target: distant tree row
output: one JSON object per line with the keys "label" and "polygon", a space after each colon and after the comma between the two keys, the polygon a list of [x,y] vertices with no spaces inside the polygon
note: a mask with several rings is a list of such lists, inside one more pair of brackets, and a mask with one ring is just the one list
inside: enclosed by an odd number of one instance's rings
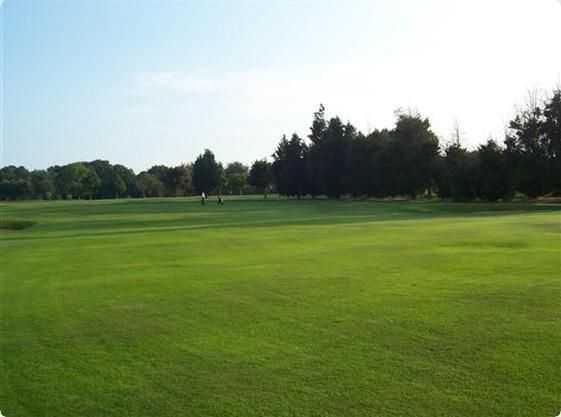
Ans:
{"label": "distant tree row", "polygon": [[273,162],[269,163],[266,159],[255,161],[250,168],[239,162],[230,163],[225,168],[208,149],[192,163],[171,167],[157,165],[136,175],[131,169],[100,160],[51,167],[46,170],[29,171],[23,167],[8,166],[0,169],[0,200],[32,199],[107,198],[184,196],[203,193],[244,194],[257,192],[266,195],[270,191],[293,197],[324,195],[333,198],[349,195],[355,197],[383,197],[436,195],[458,201],[511,199],[517,191],[531,198],[550,194],[561,195],[561,90],[557,89],[549,98],[541,103],[534,99],[510,121],[503,144],[490,139],[472,151],[462,145],[459,128],[452,143],[442,146],[431,128],[429,120],[416,113],[398,112],[394,129],[375,130],[366,136],[349,123],[344,124],[338,116],[327,120],[322,104],[315,114],[306,141],[296,134],[282,137],[272,156]]}
{"label": "distant tree row", "polygon": [[90,162],[77,162],[61,166],[54,166],[44,170],[28,171],[25,167],[7,166],[0,170],[0,200],[45,199],[92,199],[134,197],[156,197],[187,196],[203,192],[209,193],[217,191],[229,194],[244,194],[263,191],[259,188],[248,184],[249,168],[239,162],[228,164],[225,169],[215,159],[211,151],[207,150],[192,164],[185,164],[173,167],[157,165],[136,175],[132,170],[121,165],[113,165],[101,159]]}
{"label": "distant tree row", "polygon": [[451,144],[441,146],[438,137],[432,132],[429,120],[416,113],[398,112],[395,127],[390,130],[376,130],[365,136],[349,123],[344,124],[337,116],[326,121],[324,106],[315,113],[307,142],[294,133],[290,139],[283,135],[273,155],[273,181],[279,194],[296,197],[325,195],[334,199],[346,194],[356,197],[383,197],[435,195],[460,201],[479,199],[490,201],[511,199],[517,191],[531,198],[550,194],[561,195],[561,90],[556,89],[550,98],[541,103],[534,99],[509,123],[503,145],[491,139],[472,151],[461,145],[459,130]]}

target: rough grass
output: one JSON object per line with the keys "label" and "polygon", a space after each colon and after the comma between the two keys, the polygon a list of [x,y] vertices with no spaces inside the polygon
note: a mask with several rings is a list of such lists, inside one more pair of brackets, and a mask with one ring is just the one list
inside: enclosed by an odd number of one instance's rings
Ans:
{"label": "rough grass", "polygon": [[14,220],[0,219],[0,230],[22,230],[31,227],[36,223],[32,221],[16,220]]}
{"label": "rough grass", "polygon": [[259,200],[227,200],[224,207],[183,199],[122,201],[17,203],[0,205],[0,217],[38,220],[37,226],[16,233],[0,232],[0,408],[7,417],[281,416],[518,417],[555,416],[561,408],[561,213],[559,205],[408,203]]}

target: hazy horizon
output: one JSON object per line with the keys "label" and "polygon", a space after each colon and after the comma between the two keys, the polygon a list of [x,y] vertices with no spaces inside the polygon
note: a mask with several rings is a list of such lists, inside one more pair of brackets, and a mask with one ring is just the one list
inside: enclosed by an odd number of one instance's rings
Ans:
{"label": "hazy horizon", "polygon": [[466,145],[472,147],[492,137],[502,141],[504,128],[517,106],[523,104],[529,89],[552,90],[561,80],[561,54],[556,52],[561,34],[561,9],[559,0],[468,2],[398,0],[393,2],[358,0],[342,5],[337,1],[274,2],[238,1],[194,2],[120,1],[116,0],[68,2],[57,0],[42,2],[7,0],[2,5],[2,146],[0,150],[0,165],[22,165],[34,169],[81,160],[106,159],[141,171],[155,164],[175,165],[192,160],[207,147],[223,162],[238,160],[245,163],[270,156],[281,135],[295,132],[305,138],[318,103],[326,105],[328,117],[338,115],[366,133],[371,130],[392,127],[396,108],[414,108],[430,119],[435,132],[446,142],[458,120]]}

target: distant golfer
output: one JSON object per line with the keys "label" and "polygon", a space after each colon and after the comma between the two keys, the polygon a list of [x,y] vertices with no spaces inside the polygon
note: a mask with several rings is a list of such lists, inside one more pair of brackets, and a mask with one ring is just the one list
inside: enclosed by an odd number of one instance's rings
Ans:
{"label": "distant golfer", "polygon": [[204,205],[205,205],[206,199],[206,195],[204,191],[201,194],[201,204]]}
{"label": "distant golfer", "polygon": [[222,205],[224,204],[221,195],[218,195],[218,199],[217,201],[218,205]]}

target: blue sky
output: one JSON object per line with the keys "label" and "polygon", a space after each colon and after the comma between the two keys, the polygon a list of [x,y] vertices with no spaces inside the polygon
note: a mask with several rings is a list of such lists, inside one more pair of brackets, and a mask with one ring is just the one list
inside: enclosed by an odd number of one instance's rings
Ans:
{"label": "blue sky", "polygon": [[6,0],[2,5],[2,67],[3,95],[1,165],[15,164],[37,169],[78,160],[106,159],[141,170],[158,163],[173,165],[193,160],[204,148],[211,148],[222,162],[237,160],[248,163],[271,154],[282,133],[307,135],[312,114],[320,102],[326,104],[329,116],[338,114],[364,131],[392,126],[396,107],[415,108],[430,118],[441,139],[448,139],[457,120],[467,146],[475,146],[491,135],[501,139],[505,125],[530,88],[552,89],[561,79],[561,54],[557,53],[561,36],[561,4],[555,0],[430,0],[270,1],[166,0]]}

